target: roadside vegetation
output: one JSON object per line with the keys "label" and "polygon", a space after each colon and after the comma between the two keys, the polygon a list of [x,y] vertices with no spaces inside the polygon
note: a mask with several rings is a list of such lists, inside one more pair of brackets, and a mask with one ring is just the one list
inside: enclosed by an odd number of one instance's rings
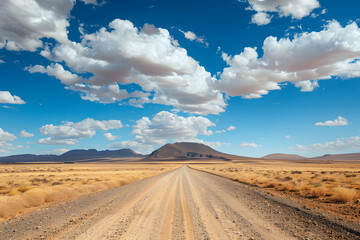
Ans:
{"label": "roadside vegetation", "polygon": [[179,166],[172,164],[161,165],[139,164],[73,164],[69,165],[55,164],[23,164],[21,165],[0,165],[0,219],[5,219],[10,218],[34,208],[53,202],[63,201],[76,198],[82,195],[104,190],[111,188],[120,186],[174,169]]}
{"label": "roadside vegetation", "polygon": [[298,167],[295,169],[278,166],[246,166],[242,164],[197,166],[193,168],[209,172],[226,177],[230,179],[244,183],[253,185],[264,188],[272,188],[278,191],[295,192],[304,197],[311,198],[325,198],[329,200],[340,202],[347,202],[360,199],[360,169],[338,168],[314,166],[304,167]]}
{"label": "roadside vegetation", "polygon": [[314,207],[344,215],[350,215],[355,219],[360,219],[360,164],[294,164],[287,162],[283,163],[267,163],[245,164],[241,163],[225,164],[201,165],[191,165],[192,168],[204,171],[231,179],[248,185],[260,187],[273,194],[285,197],[292,197],[297,199],[303,204]]}

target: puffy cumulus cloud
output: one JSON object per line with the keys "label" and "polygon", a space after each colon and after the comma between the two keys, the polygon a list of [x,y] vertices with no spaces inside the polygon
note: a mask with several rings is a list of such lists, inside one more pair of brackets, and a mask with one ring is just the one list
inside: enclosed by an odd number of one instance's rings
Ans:
{"label": "puffy cumulus cloud", "polygon": [[113,135],[110,133],[105,133],[104,135],[105,139],[106,139],[110,141],[114,140],[119,137],[116,137],[118,136]]}
{"label": "puffy cumulus cloud", "polygon": [[254,142],[242,142],[241,144],[240,142],[240,147],[245,148],[259,148],[263,146],[258,144],[257,144]]}
{"label": "puffy cumulus cloud", "polygon": [[323,122],[318,122],[314,124],[317,126],[344,126],[348,125],[348,121],[347,119],[340,116],[338,116],[338,118],[334,120],[330,120]]}
{"label": "puffy cumulus cloud", "polygon": [[16,139],[18,138],[15,135],[8,132],[5,132],[1,127],[0,130],[0,142],[5,142],[12,141]]}
{"label": "puffy cumulus cloud", "polygon": [[134,91],[130,93],[124,89],[120,89],[118,83],[105,86],[99,86],[88,84],[76,84],[72,86],[67,86],[66,88],[74,91],[81,92],[81,97],[83,100],[87,100],[95,102],[106,103],[113,103],[118,101],[121,102],[126,99],[129,99],[127,103],[131,105],[135,105],[141,107],[145,103],[149,103],[150,101],[149,97],[150,93],[139,91]]}
{"label": "puffy cumulus cloud", "polygon": [[13,141],[18,138],[13,134],[5,131],[1,128],[0,129],[0,153],[3,153],[18,149],[23,148],[23,146],[19,145],[17,146],[15,146],[11,143],[7,143]]}
{"label": "puffy cumulus cloud", "polygon": [[356,136],[354,136],[346,139],[342,138],[339,138],[334,141],[327,142],[323,143],[319,143],[308,145],[303,145],[297,144],[295,148],[296,149],[304,152],[315,151],[336,151],[352,149],[360,149],[360,137]]}
{"label": "puffy cumulus cloud", "polygon": [[[313,10],[320,7],[319,1],[315,0],[257,0],[247,0],[247,2],[251,5],[245,9],[258,12],[252,16],[252,22],[260,25],[264,25],[270,23],[272,17],[267,13],[277,13],[281,17],[289,17],[289,16],[293,19],[301,19],[306,16],[310,15]],[[246,0],[239,0],[241,2],[246,2]]]}
{"label": "puffy cumulus cloud", "polygon": [[20,137],[30,138],[28,137],[32,137],[35,135],[33,134],[32,134],[28,132],[27,132],[24,130],[23,130],[19,133]]}
{"label": "puffy cumulus cloud", "polygon": [[16,51],[22,50],[35,51],[43,46],[42,38],[53,38],[59,42],[69,44],[67,27],[69,26],[68,17],[69,12],[73,7],[75,0],[64,0],[60,1],[42,0],[3,0],[0,5],[0,49],[3,48]]}
{"label": "puffy cumulus cloud", "polygon": [[72,85],[81,82],[83,79],[79,76],[70,72],[70,71],[65,70],[62,65],[61,65],[57,63],[56,64],[52,64],[46,67],[40,65],[30,66],[32,67],[28,67],[24,68],[31,73],[45,73],[49,75],[49,76],[53,76],[60,80],[63,84],[68,85]]}
{"label": "puffy cumulus cloud", "polygon": [[178,30],[182,33],[183,33],[185,38],[191,41],[194,41],[205,44],[205,46],[209,47],[209,43],[207,42],[206,41],[204,37],[200,37],[195,34],[194,32],[190,31],[186,31],[186,32],[180,29]]}
{"label": "puffy cumulus cloud", "polygon": [[299,81],[294,83],[296,87],[300,88],[301,90],[299,91],[305,92],[309,92],[313,91],[316,87],[319,87],[319,85],[317,81],[316,80],[310,81],[312,80],[306,80],[304,81]]}
{"label": "puffy cumulus cloud", "polygon": [[63,145],[73,145],[80,139],[88,138],[92,137],[96,134],[96,130],[102,130],[106,131],[111,129],[115,129],[122,128],[123,126],[120,120],[110,120],[100,121],[88,118],[78,123],[70,122],[66,122],[62,125],[57,126],[50,124],[45,125],[40,128],[40,133],[43,135],[50,136],[50,137],[39,139],[38,143],[42,144]]}
{"label": "puffy cumulus cloud", "polygon": [[26,102],[24,101],[19,97],[15,95],[13,95],[8,91],[0,91],[0,103],[9,104],[25,104]]}
{"label": "puffy cumulus cloud", "polygon": [[251,19],[251,22],[254,23],[258,25],[266,25],[270,23],[271,22],[271,18],[273,18],[268,14],[263,12],[259,12],[259,13],[254,14]]}
{"label": "puffy cumulus cloud", "polygon": [[[59,44],[51,50],[45,49],[40,53],[51,60],[59,62],[63,61],[76,73],[90,73],[94,75],[83,83],[104,87],[103,88],[85,87],[81,85],[76,87],[71,85],[70,89],[82,91],[86,99],[102,102],[110,101],[108,97],[103,100],[103,92],[108,90],[113,92],[115,84],[137,84],[146,92],[151,93],[151,102],[154,103],[174,106],[179,110],[203,115],[208,114],[217,114],[224,111],[226,104],[222,93],[212,87],[215,80],[199,63],[189,56],[184,48],[179,47],[166,29],[158,28],[146,23],[142,29],[138,29],[130,21],[117,19],[109,24],[110,29],[102,28],[95,33],[82,35],[82,42],[73,45]],[[129,102],[145,102],[150,100],[146,98],[135,99]],[[111,99],[117,100],[117,97]]]}
{"label": "puffy cumulus cloud", "polygon": [[343,27],[336,21],[330,21],[322,31],[316,32],[304,33],[300,35],[296,35],[293,39],[285,38],[279,39],[271,36],[265,39],[263,46],[263,57],[259,58],[256,48],[245,48],[243,52],[238,55],[232,56],[223,53],[223,58],[229,66],[223,70],[219,81],[215,82],[215,87],[231,96],[241,96],[244,98],[259,98],[266,94],[271,90],[280,90],[279,83],[286,82],[292,82],[303,91],[310,91],[318,86],[317,80],[331,79],[332,77],[351,78],[360,76],[360,30],[355,22]]}
{"label": "puffy cumulus cloud", "polygon": [[197,117],[193,116],[188,117],[184,117],[165,111],[163,111],[158,113],[151,119],[144,117],[138,120],[133,127],[132,134],[136,136],[133,140],[123,141],[107,145],[110,148],[121,148],[125,147],[132,148],[140,152],[152,151],[155,146],[160,146],[172,141],[177,142],[195,142],[204,143],[218,148],[222,143],[210,143],[197,139],[197,135],[210,135],[214,133],[207,129],[216,125],[208,119],[201,116]]}

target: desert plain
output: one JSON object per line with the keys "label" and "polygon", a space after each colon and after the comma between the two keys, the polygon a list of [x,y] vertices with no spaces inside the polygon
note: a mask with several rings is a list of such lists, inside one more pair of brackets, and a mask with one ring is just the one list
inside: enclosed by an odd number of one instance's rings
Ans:
{"label": "desert plain", "polygon": [[344,161],[318,162],[314,161],[243,159],[225,161],[221,159],[198,159],[140,162],[133,161],[62,164],[0,164],[0,239],[360,239],[360,161]]}

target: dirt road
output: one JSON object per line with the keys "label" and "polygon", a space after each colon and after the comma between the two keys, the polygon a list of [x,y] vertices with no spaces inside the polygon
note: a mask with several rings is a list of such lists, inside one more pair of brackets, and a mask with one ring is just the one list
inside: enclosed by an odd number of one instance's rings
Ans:
{"label": "dirt road", "polygon": [[0,239],[127,239],[253,239],[360,239],[360,233],[359,226],[343,224],[329,219],[326,215],[316,213],[283,199],[277,198],[242,184],[183,166],[178,169],[124,186],[93,194],[71,201],[42,208],[25,215],[0,223]]}

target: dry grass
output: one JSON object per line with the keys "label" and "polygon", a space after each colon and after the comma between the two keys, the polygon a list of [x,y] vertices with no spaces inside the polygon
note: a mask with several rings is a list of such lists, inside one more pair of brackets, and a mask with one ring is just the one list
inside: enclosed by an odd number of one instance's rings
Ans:
{"label": "dry grass", "polygon": [[342,187],[338,187],[334,189],[334,198],[336,201],[343,202],[349,202],[353,200],[358,197],[358,193],[355,189],[351,189]]}
{"label": "dry grass", "polygon": [[142,164],[74,164],[69,165],[53,164],[30,164],[28,165],[0,165],[0,219],[5,219],[13,217],[28,210],[48,203],[72,199],[82,195],[124,185],[144,178],[159,174],[163,172],[175,169],[179,165],[169,164],[158,165]]}
{"label": "dry grass", "polygon": [[244,183],[258,186],[264,188],[270,188],[277,191],[290,192],[306,198],[317,198],[325,201],[340,202],[350,202],[360,198],[360,164],[341,165],[309,164],[293,164],[289,163],[275,164],[250,164],[236,163],[234,164],[192,165],[193,168],[205,171],[229,178],[230,179]]}

